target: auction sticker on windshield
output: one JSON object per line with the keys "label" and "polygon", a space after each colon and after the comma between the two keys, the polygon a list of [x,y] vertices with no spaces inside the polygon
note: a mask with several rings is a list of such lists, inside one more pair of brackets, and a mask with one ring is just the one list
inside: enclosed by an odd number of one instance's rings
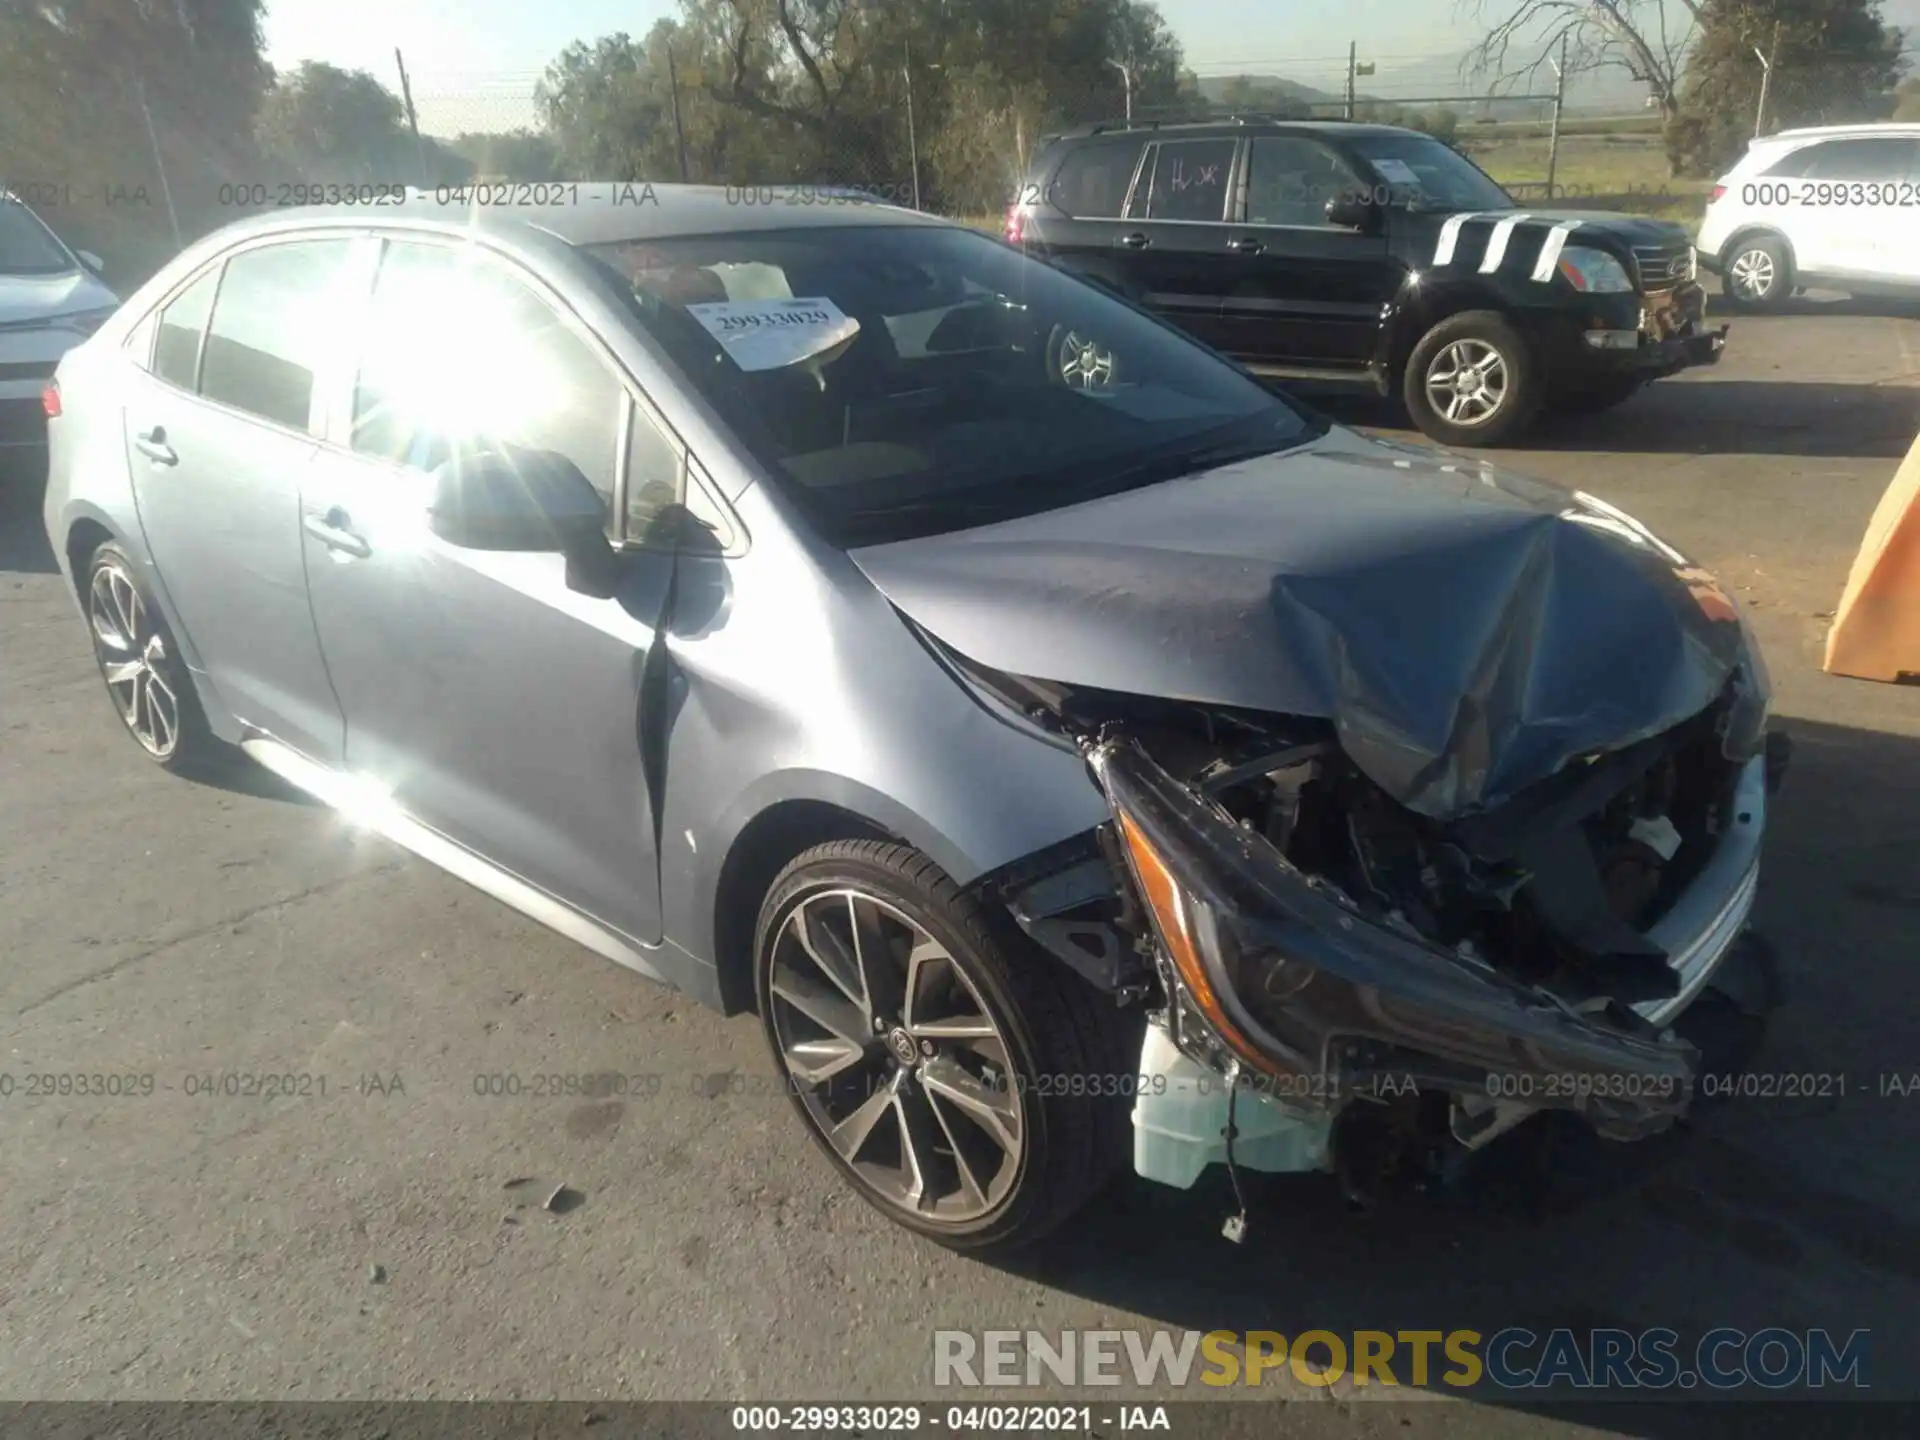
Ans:
{"label": "auction sticker on windshield", "polygon": [[1419,184],[1418,175],[1403,161],[1391,157],[1374,159],[1373,164],[1380,175],[1391,184]]}
{"label": "auction sticker on windshield", "polygon": [[831,299],[824,297],[798,297],[790,299],[766,299],[689,304],[687,310],[724,348],[726,353],[745,371],[772,370],[817,357],[848,343],[860,330],[859,322],[843,313]]}

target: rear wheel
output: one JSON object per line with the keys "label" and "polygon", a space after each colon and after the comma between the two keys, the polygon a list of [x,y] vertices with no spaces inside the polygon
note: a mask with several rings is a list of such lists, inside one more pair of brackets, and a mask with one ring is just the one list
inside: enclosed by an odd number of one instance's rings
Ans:
{"label": "rear wheel", "polygon": [[1775,309],[1793,294],[1794,286],[1791,261],[1784,243],[1774,236],[1759,235],[1744,239],[1728,248],[1723,258],[1724,291],[1728,299],[1738,307],[1755,310]]}
{"label": "rear wheel", "polygon": [[224,757],[225,748],[211,732],[191,680],[162,615],[140,581],[132,559],[118,546],[108,541],[93,552],[85,570],[84,597],[96,658],[111,699],[130,735],[155,762],[174,772],[213,767]]}
{"label": "rear wheel", "polygon": [[1540,406],[1540,387],[1532,355],[1521,336],[1498,312],[1473,310],[1452,316],[1433,326],[1414,347],[1403,378],[1403,399],[1412,420],[1422,432],[1446,445],[1498,446],[1516,437],[1532,421]]}
{"label": "rear wheel", "polygon": [[904,845],[845,840],[813,848],[789,863],[764,900],[755,940],[757,996],[767,1038],[792,1099],[816,1142],[845,1179],[890,1219],[952,1247],[971,1250],[1013,1248],[1043,1236],[1095,1194],[1123,1154],[1128,1102],[1107,1079],[1117,1073],[1118,1027],[1111,1003],[1030,947],[1010,921],[966,895],[929,859]]}

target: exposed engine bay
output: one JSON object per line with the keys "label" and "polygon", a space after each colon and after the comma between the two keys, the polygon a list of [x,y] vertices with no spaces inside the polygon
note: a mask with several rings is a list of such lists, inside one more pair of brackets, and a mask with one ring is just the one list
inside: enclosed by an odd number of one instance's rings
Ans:
{"label": "exposed engine bay", "polygon": [[964,667],[972,681],[1082,749],[1116,816],[1084,849],[1040,856],[998,879],[1015,918],[1049,949],[1122,998],[1152,1007],[1146,1056],[1186,1086],[1186,1103],[1168,1131],[1144,1093],[1136,1112],[1136,1168],[1187,1185],[1209,1157],[1266,1169],[1405,1170],[1410,1153],[1448,1143],[1473,1149],[1543,1109],[1573,1110],[1608,1138],[1635,1139],[1666,1128],[1687,1111],[1700,1056],[1671,1025],[1739,940],[1753,896],[1765,796],[1786,765],[1786,737],[1757,733],[1737,673],[1717,703],[1654,737],[1574,761],[1498,806],[1440,820],[1400,805],[1348,758],[1329,723],[1058,686]]}

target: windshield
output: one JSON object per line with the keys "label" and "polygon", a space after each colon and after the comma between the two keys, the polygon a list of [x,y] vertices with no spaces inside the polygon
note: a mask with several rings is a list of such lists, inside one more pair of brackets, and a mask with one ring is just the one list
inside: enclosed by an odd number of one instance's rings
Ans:
{"label": "windshield", "polygon": [[1291,447],[1325,429],[1198,345],[1091,286],[969,229],[898,225],[743,233],[590,247],[623,280],[641,322],[761,462],[782,478],[833,542],[848,545],[930,533],[1038,511],[1234,459]]}
{"label": "windshield", "polygon": [[58,274],[73,270],[76,263],[55,238],[21,202],[10,199],[0,199],[0,274]]}
{"label": "windshield", "polygon": [[1356,136],[1349,141],[1351,148],[1370,162],[1380,181],[1387,186],[1393,203],[1417,211],[1488,211],[1514,208],[1515,202],[1496,182],[1458,152],[1438,140],[1423,135],[1382,133]]}

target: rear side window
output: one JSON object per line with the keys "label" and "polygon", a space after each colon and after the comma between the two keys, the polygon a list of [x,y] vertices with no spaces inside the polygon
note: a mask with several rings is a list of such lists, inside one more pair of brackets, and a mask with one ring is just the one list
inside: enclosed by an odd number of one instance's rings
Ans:
{"label": "rear side window", "polygon": [[1094,143],[1071,149],[1047,191],[1047,199],[1069,216],[1088,218],[1120,218],[1143,144],[1137,140]]}
{"label": "rear side window", "polygon": [[1164,142],[1155,147],[1152,176],[1147,189],[1146,219],[1224,222],[1229,178],[1236,141],[1229,139]]}
{"label": "rear side window", "polygon": [[308,430],[316,374],[348,300],[343,288],[353,250],[352,240],[293,241],[242,252],[228,260],[218,291],[201,364],[200,394],[291,429]]}
{"label": "rear side window", "polygon": [[161,312],[157,340],[153,352],[152,373],[162,380],[189,391],[196,389],[201,349],[220,272],[217,266],[204,274],[173,299]]}
{"label": "rear side window", "polygon": [[1871,181],[1904,180],[1914,172],[1916,141],[1895,137],[1861,137],[1816,144],[1795,152],[1768,171],[1769,175],[1820,180]]}

